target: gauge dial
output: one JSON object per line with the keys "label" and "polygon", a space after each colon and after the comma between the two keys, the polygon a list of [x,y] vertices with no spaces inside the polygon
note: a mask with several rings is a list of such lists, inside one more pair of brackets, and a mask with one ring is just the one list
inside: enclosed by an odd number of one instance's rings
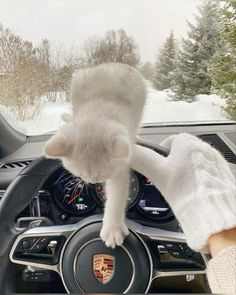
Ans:
{"label": "gauge dial", "polygon": [[54,184],[53,188],[53,192],[54,198],[59,207],[64,211],[73,215],[80,215],[85,214],[92,210],[96,205],[92,196],[91,196],[88,184],[87,184],[79,178],[74,176],[68,172],[64,174],[59,176],[59,177]]}
{"label": "gauge dial", "polygon": [[[127,207],[131,207],[135,204],[139,197],[141,192],[139,179],[137,174],[136,173],[132,171],[130,174],[130,178],[129,193],[127,201]],[[99,183],[94,185],[95,192],[96,196],[100,202],[100,204],[102,204],[104,203],[106,199],[105,188],[105,184],[103,183]]]}

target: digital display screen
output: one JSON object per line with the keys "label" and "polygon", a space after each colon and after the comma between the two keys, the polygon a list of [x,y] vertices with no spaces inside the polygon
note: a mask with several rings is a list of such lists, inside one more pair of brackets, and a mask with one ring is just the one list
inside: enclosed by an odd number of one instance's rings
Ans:
{"label": "digital display screen", "polygon": [[161,194],[157,189],[152,183],[151,181],[147,180],[146,179],[143,189],[143,194],[139,201],[138,206],[141,213],[147,217],[157,219],[163,219],[168,218],[173,216],[173,214],[168,204],[165,200]]}

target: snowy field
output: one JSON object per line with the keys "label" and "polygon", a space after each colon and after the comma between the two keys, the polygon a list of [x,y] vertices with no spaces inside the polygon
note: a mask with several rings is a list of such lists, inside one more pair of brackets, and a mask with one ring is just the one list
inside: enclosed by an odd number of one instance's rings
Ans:
{"label": "snowy field", "polygon": [[213,121],[226,120],[225,115],[222,110],[222,106],[224,106],[224,100],[220,98],[220,96],[214,94],[208,95],[198,95],[195,102],[190,103],[182,101],[170,101],[170,98],[168,96],[168,91],[158,91],[149,87],[149,92],[148,97],[143,116],[142,123],[167,123],[180,122]]}
{"label": "snowy field", "polygon": [[[224,104],[224,100],[216,95],[199,95],[195,102],[189,103],[182,101],[169,101],[167,91],[157,91],[151,88],[149,88],[148,98],[146,103],[142,120],[142,124],[151,124],[153,123],[164,124],[180,122],[212,121],[227,120],[221,108]],[[0,111],[9,122],[18,130],[28,135],[35,135],[55,131],[62,124],[61,115],[65,112],[70,111],[70,104],[65,101],[58,101],[54,103],[45,103],[41,105],[40,114],[35,120],[25,121],[24,122],[16,120],[10,110],[5,107],[0,105]]]}

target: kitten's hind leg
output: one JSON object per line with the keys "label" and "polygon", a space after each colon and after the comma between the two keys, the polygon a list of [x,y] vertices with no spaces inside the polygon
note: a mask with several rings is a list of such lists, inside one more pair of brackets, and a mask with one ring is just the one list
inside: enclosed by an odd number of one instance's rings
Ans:
{"label": "kitten's hind leg", "polygon": [[122,170],[123,171],[111,178],[106,181],[106,196],[107,200],[106,201],[103,222],[103,226],[101,231],[100,236],[107,246],[110,247],[115,248],[116,245],[122,245],[125,236],[129,235],[129,231],[125,223],[125,212],[126,204],[128,196],[129,184],[129,169]]}

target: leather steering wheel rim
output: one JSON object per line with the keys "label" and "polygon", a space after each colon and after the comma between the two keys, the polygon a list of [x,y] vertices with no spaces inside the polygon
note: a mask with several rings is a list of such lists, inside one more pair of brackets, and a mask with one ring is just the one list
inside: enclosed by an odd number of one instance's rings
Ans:
{"label": "leather steering wheel rim", "polygon": [[[17,228],[15,221],[17,217],[24,209],[38,192],[51,174],[61,167],[61,163],[59,160],[49,159],[41,156],[20,172],[8,187],[0,203],[0,277],[0,294],[15,293],[14,276],[12,270],[14,265],[10,261],[9,256],[13,243],[20,234],[26,230],[25,228]],[[168,150],[160,146],[142,140],[138,140],[138,144],[148,147],[154,150],[158,153],[164,156],[168,156]]]}

